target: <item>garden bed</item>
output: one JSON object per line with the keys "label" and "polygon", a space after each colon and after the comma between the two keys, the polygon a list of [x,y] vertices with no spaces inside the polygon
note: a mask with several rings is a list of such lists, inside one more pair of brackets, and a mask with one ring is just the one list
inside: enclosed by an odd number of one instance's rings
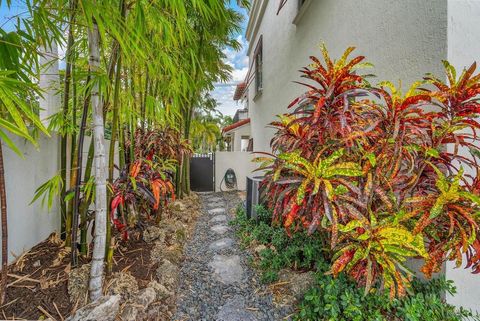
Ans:
{"label": "garden bed", "polygon": [[257,207],[258,220],[247,219],[244,207],[239,207],[236,218],[233,222],[242,245],[252,253],[252,265],[260,270],[262,281],[267,284],[274,297],[274,304],[294,306],[295,313],[289,316],[289,320],[344,321],[360,321],[383,320],[393,321],[408,320],[430,320],[434,321],[447,320],[451,321],[480,320],[480,317],[464,309],[455,307],[446,303],[444,298],[446,293],[455,294],[454,282],[439,278],[425,282],[417,279],[412,280],[412,286],[405,297],[392,299],[382,289],[381,283],[377,283],[367,295],[360,286],[344,273],[335,278],[329,272],[332,260],[321,246],[319,233],[309,236],[301,231],[289,236],[283,227],[271,225],[271,211],[261,207]]}
{"label": "garden bed", "polygon": [[[138,292],[148,287],[160,288],[162,295],[158,293],[154,301],[149,304],[150,309],[154,309],[160,319],[162,314],[167,320],[175,311],[175,289],[178,267],[183,259],[183,246],[191,233],[198,213],[197,196],[193,196],[172,204],[160,224],[156,224],[154,220],[147,221],[143,228],[133,230],[128,241],[121,240],[121,235],[116,235],[117,245],[113,259],[112,270],[104,283],[104,294],[118,294],[122,296],[120,314]],[[70,251],[56,234],[52,234],[48,239],[37,245],[17,259],[15,263],[9,266],[8,288],[5,303],[0,309],[0,319],[35,319],[50,318],[62,321],[86,304],[89,270],[88,259],[79,257],[79,266],[73,271],[70,264]],[[159,274],[159,266],[168,263],[170,275]],[[147,311],[142,311],[145,315],[136,315],[134,319],[149,319]],[[168,283],[163,285],[161,281]]]}

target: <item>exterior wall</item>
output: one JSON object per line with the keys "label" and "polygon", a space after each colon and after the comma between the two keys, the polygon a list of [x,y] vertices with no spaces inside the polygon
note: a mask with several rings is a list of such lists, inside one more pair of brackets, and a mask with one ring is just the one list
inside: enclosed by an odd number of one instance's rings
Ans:
{"label": "exterior wall", "polygon": [[[38,148],[21,138],[10,136],[14,143],[23,153],[23,159],[4,145],[4,161],[6,181],[8,224],[9,256],[9,263],[17,257],[48,237],[51,233],[60,231],[60,206],[56,200],[51,209],[47,209],[47,204],[42,206],[41,198],[34,203],[30,204],[37,188],[58,173],[60,169],[60,137],[53,133],[51,137],[40,136],[38,140]],[[87,136],[84,143],[83,156],[83,174],[86,165],[91,137]],[[105,140],[106,150],[109,151],[110,141]],[[116,146],[115,163],[118,164],[118,150]],[[118,170],[114,169],[114,176],[118,177]],[[68,147],[67,154],[71,155]],[[92,175],[95,169],[93,167]]]}
{"label": "exterior wall", "polygon": [[[464,67],[468,67],[475,61],[479,62],[480,56],[480,28],[478,24],[478,17],[480,17],[480,1],[476,0],[448,0],[448,59],[457,69],[458,75]],[[480,312],[479,302],[480,294],[480,276],[471,274],[470,270],[461,268],[456,269],[454,262],[447,262],[446,274],[447,278],[453,280],[457,287],[457,294],[453,297],[447,295],[447,299],[450,303]]]}
{"label": "exterior wall", "polygon": [[233,142],[232,147],[233,147],[232,151],[239,152],[241,151],[241,137],[244,136],[251,136],[251,128],[250,124],[246,124],[246,125],[239,127],[232,131],[233,132],[234,132],[233,138]]}
{"label": "exterior wall", "polygon": [[38,149],[21,138],[11,137],[14,142],[23,153],[23,159],[5,146],[4,151],[4,158],[7,199],[8,223],[9,261],[11,261],[47,237],[51,233],[60,229],[60,211],[56,202],[49,211],[46,206],[42,207],[40,200],[30,205],[37,188],[57,173],[60,167],[59,148],[60,138],[53,134],[51,138],[41,136],[38,140]]}
{"label": "exterior wall", "polygon": [[[414,0],[396,1],[374,0],[310,0],[305,4],[309,6],[296,25],[292,23],[297,14],[298,0],[289,0],[280,13],[276,15],[279,1],[255,0],[251,12],[251,20],[247,28],[247,39],[250,45],[249,52],[250,64],[253,65],[253,52],[261,35],[263,38],[263,93],[255,99],[255,83],[253,79],[248,89],[249,109],[253,135],[254,151],[263,151],[268,150],[273,131],[264,127],[275,119],[275,115],[285,112],[288,105],[296,96],[306,90],[291,81],[300,80],[298,70],[309,63],[309,55],[321,56],[318,45],[324,42],[328,48],[332,57],[339,57],[346,48],[353,45],[359,48],[353,53],[365,55],[375,66],[373,73],[377,75],[379,80],[390,80],[396,83],[401,80],[404,85],[421,78],[425,72],[442,73],[441,60],[447,58],[447,0]],[[257,30],[253,22],[257,16],[261,22]],[[265,3],[265,11],[262,19],[261,14],[263,3]]]}
{"label": "exterior wall", "polygon": [[46,127],[50,123],[48,118],[60,110],[61,104],[61,98],[59,94],[57,94],[61,86],[59,74],[58,49],[56,42],[53,42],[51,48],[40,48],[41,54],[39,58],[39,62],[41,66],[39,81],[39,87],[46,92],[39,99],[40,111],[39,116]]}
{"label": "exterior wall", "polygon": [[257,168],[257,164],[252,162],[252,159],[256,156],[249,152],[237,152],[215,152],[215,191],[221,191],[221,189],[226,190],[224,182],[220,188],[221,183],[226,171],[230,168],[233,169],[236,175],[237,183],[237,190],[246,190],[246,177],[252,174],[253,170]]}
{"label": "exterior wall", "polygon": [[[321,56],[318,45],[324,42],[333,58],[339,57],[345,48],[352,45],[358,47],[354,54],[366,55],[368,61],[375,64],[373,71],[378,80],[389,80],[397,84],[401,79],[404,88],[414,81],[420,79],[427,71],[439,76],[443,74],[441,60],[447,59],[459,70],[480,58],[480,28],[478,24],[480,13],[480,0],[414,0],[396,1],[374,0],[357,1],[353,0],[307,0],[307,9],[301,17],[297,17],[298,0],[289,0],[277,17],[278,1],[255,0],[252,7],[250,21],[247,30],[247,39],[250,45],[249,54],[251,67],[253,73],[253,52],[261,35],[263,43],[263,92],[255,98],[254,79],[248,89],[249,110],[255,151],[268,151],[273,130],[264,127],[274,119],[275,115],[286,112],[286,106],[297,96],[305,91],[303,87],[291,82],[300,79],[298,69],[308,64],[310,55]],[[457,286],[457,294],[453,297],[447,295],[447,300],[453,304],[480,311],[478,300],[480,296],[480,278],[461,268],[455,269],[454,264],[448,263],[445,270],[447,279],[453,280]]]}

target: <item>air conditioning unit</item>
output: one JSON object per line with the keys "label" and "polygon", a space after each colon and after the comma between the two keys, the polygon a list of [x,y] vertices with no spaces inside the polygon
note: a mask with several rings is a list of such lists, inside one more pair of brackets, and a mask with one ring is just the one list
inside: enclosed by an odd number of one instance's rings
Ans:
{"label": "air conditioning unit", "polygon": [[246,189],[247,193],[246,208],[246,213],[248,218],[252,218],[257,219],[256,206],[261,205],[263,201],[261,193],[260,184],[263,179],[263,176],[247,176],[247,184]]}

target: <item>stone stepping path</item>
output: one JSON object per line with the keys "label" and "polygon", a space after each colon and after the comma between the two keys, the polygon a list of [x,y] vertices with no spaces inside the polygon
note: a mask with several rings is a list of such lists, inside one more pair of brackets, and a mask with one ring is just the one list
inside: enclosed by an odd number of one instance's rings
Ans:
{"label": "stone stepping path", "polygon": [[215,255],[209,265],[214,271],[216,277],[222,282],[226,284],[231,284],[237,282],[241,282],[243,275],[243,269],[240,262],[240,257],[237,255],[227,256],[219,255]]}
{"label": "stone stepping path", "polygon": [[223,238],[214,242],[209,245],[209,249],[215,251],[219,251],[228,248],[232,247],[234,240],[230,238]]}
{"label": "stone stepping path", "polygon": [[240,249],[237,243],[234,228],[227,223],[233,218],[233,211],[241,202],[236,193],[206,193],[201,195],[203,206],[203,212],[197,223],[194,235],[185,249],[185,260],[181,268],[177,304],[177,312],[173,320],[192,321],[257,321],[284,320],[285,316],[290,314],[289,308],[278,308],[273,305],[271,296],[268,291],[260,282],[257,274],[248,264],[250,254]]}
{"label": "stone stepping path", "polygon": [[212,223],[227,222],[227,216],[225,215],[216,215],[218,216],[214,216],[210,221]]}
{"label": "stone stepping path", "polygon": [[208,211],[209,214],[212,215],[224,214],[225,212],[225,208],[217,207],[216,208],[210,209]]}

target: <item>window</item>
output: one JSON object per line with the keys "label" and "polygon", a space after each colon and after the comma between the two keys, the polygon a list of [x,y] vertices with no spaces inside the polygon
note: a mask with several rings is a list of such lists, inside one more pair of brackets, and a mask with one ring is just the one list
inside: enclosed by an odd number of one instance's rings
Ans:
{"label": "window", "polygon": [[253,150],[253,138],[250,138],[249,141],[247,149],[248,152],[252,152]]}
{"label": "window", "polygon": [[311,0],[298,0],[297,4],[298,8],[297,13],[293,21],[294,24],[299,24],[303,16],[306,12],[308,8],[313,1]]}
{"label": "window", "polygon": [[255,73],[255,81],[256,95],[260,94],[262,92],[263,88],[263,36],[261,36],[258,43],[254,53]]}
{"label": "window", "polygon": [[249,136],[241,136],[240,152],[241,151],[247,151],[248,149],[250,138]]}

